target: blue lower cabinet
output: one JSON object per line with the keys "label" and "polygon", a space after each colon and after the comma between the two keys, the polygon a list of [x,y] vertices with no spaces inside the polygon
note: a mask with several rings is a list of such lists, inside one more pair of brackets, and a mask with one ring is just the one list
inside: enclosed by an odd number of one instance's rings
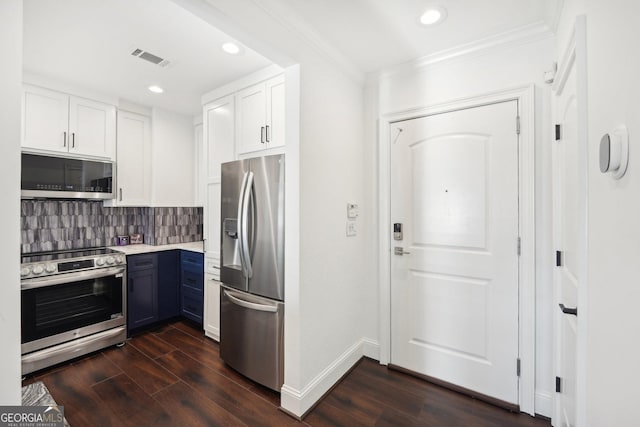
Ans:
{"label": "blue lower cabinet", "polygon": [[180,290],[180,251],[176,250],[169,251],[157,252],[158,274],[158,320],[164,320],[179,316],[181,311]]}
{"label": "blue lower cabinet", "polygon": [[178,250],[170,250],[151,253],[127,256],[127,324],[128,332],[165,320],[176,317],[181,315],[202,325],[203,321],[204,291],[204,254]]}
{"label": "blue lower cabinet", "polygon": [[127,288],[127,326],[129,331],[156,322],[158,318],[157,291],[157,278],[156,259],[155,254],[146,254],[128,257]]}
{"label": "blue lower cabinet", "polygon": [[182,251],[181,254],[181,315],[202,325],[203,321],[204,293],[204,254],[187,251]]}

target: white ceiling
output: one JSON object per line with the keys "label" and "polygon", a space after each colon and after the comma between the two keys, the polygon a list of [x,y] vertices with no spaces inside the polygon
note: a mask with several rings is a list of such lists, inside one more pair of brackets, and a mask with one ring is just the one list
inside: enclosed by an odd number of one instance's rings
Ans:
{"label": "white ceiling", "polygon": [[[202,94],[269,65],[270,61],[245,47],[242,55],[235,57],[223,53],[220,47],[229,37],[170,0],[24,0],[24,72],[47,76],[55,80],[91,89],[143,105],[161,107],[186,114],[198,114]],[[563,0],[259,0],[251,0],[269,9],[308,41],[359,74],[373,72],[529,25],[540,24],[553,28]],[[417,24],[420,14],[431,4],[445,7],[449,16],[444,22],[430,29]],[[130,54],[137,47],[172,61],[172,65],[164,69],[134,57]],[[151,94],[146,88],[153,84],[164,86],[165,94]]]}
{"label": "white ceiling", "polygon": [[[426,56],[535,23],[545,24],[552,29],[562,0],[271,0],[289,11],[288,19],[300,20],[296,28],[301,28],[301,22],[314,37],[328,43],[361,72],[371,72]],[[448,19],[432,28],[421,26],[418,22],[419,17],[429,5],[440,5],[448,11]]]}
{"label": "white ceiling", "polygon": [[[222,43],[231,40],[228,36],[169,0],[24,0],[24,72],[45,76],[56,81],[99,92],[143,105],[160,107],[192,116],[200,111],[200,95],[271,64],[267,59],[246,48],[241,56],[231,56],[221,51]],[[171,65],[165,69],[130,55],[135,48],[140,48],[171,61]],[[146,88],[153,83],[166,89],[163,95],[150,93]]]}

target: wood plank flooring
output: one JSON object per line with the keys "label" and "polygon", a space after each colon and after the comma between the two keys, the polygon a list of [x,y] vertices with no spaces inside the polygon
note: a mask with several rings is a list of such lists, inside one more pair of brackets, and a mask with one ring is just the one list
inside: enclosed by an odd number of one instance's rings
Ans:
{"label": "wood plank flooring", "polygon": [[204,336],[202,331],[187,321],[179,321],[135,337],[122,348],[113,347],[84,358],[31,375],[23,381],[23,385],[36,381],[43,381],[56,401],[65,407],[65,416],[72,427],[101,426],[366,426],[536,427],[550,426],[549,422],[522,414],[514,414],[401,373],[390,370],[366,358],[300,423],[278,409],[280,398],[278,394],[241,376],[220,359],[218,344]]}

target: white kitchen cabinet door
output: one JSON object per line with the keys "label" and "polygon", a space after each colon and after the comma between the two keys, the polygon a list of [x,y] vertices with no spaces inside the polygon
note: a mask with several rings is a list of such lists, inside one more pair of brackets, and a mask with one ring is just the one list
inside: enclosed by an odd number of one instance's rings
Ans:
{"label": "white kitchen cabinet door", "polygon": [[204,327],[205,335],[219,342],[220,309],[220,282],[215,279],[213,275],[206,274],[205,277],[204,302]]}
{"label": "white kitchen cabinet door", "polygon": [[204,142],[206,154],[205,159],[206,183],[219,182],[221,171],[221,163],[235,160],[235,107],[234,96],[232,95],[215,101],[204,106],[204,128],[205,142]]}
{"label": "white kitchen cabinet door", "polygon": [[116,126],[116,111],[114,106],[100,102],[73,96],[64,93],[24,84],[23,91],[22,134],[22,147],[30,150],[46,152],[68,153],[80,156],[97,157],[115,160]]}
{"label": "white kitchen cabinet door", "polygon": [[118,206],[149,206],[151,196],[151,121],[149,117],[125,111],[119,111],[117,119],[118,123],[117,142],[116,187],[117,191],[116,202]]}
{"label": "white kitchen cabinet door", "polygon": [[262,150],[266,148],[265,131],[266,133],[266,90],[264,82],[239,91],[237,95],[238,109],[238,132],[237,147],[238,153],[244,153]]}
{"label": "white kitchen cabinet door", "polygon": [[266,134],[265,136],[267,148],[273,148],[285,145],[285,82],[284,75],[280,75],[266,82],[267,121]]}
{"label": "white kitchen cabinet door", "polygon": [[68,144],[70,153],[89,156],[102,157],[111,159],[115,159],[116,128],[116,110],[114,106],[100,102],[82,98],[71,96],[69,102],[69,124],[70,140]]}
{"label": "white kitchen cabinet door", "polygon": [[216,183],[211,183],[207,185],[206,198],[204,225],[205,245],[205,253],[207,257],[211,257],[219,259],[220,255],[220,245],[221,237],[220,233],[221,221],[221,186],[220,181]]}
{"label": "white kitchen cabinet door", "polygon": [[69,111],[69,95],[29,85],[24,85],[23,91],[22,120],[22,147],[32,149],[66,153],[68,149],[69,137],[68,131]]}

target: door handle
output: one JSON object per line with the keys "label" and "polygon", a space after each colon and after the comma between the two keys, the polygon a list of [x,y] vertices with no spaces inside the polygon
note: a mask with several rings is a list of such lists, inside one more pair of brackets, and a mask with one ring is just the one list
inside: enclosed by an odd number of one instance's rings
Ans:
{"label": "door handle", "polygon": [[67,147],[67,133],[65,130],[63,133],[63,147]]}
{"label": "door handle", "polygon": [[119,201],[122,201],[123,195],[122,196],[123,191],[121,187],[119,190]]}
{"label": "door handle", "polygon": [[567,314],[577,316],[577,307],[573,308],[566,307],[564,304],[560,303],[559,306],[561,310],[564,314]]}
{"label": "door handle", "polygon": [[269,125],[266,125],[265,128],[265,139],[268,144],[270,142],[269,135]]}
{"label": "door handle", "polygon": [[394,253],[395,255],[399,255],[401,256],[406,254],[410,254],[410,252],[404,251],[404,248],[402,247],[394,247]]}
{"label": "door handle", "polygon": [[72,135],[72,148],[75,148],[75,132],[73,132]]}
{"label": "door handle", "polygon": [[270,305],[262,304],[246,301],[230,294],[229,292],[225,290],[224,294],[230,301],[236,305],[253,310],[269,312],[275,313],[278,309],[277,305]]}
{"label": "door handle", "polygon": [[263,125],[261,128],[261,143],[264,144],[265,142],[265,128]]}
{"label": "door handle", "polygon": [[251,201],[254,176],[253,172],[248,172],[245,190],[243,195],[244,199],[243,200],[241,224],[241,250],[243,254],[242,257],[245,263],[246,278],[252,278],[252,264],[250,254],[248,230],[249,202]]}

